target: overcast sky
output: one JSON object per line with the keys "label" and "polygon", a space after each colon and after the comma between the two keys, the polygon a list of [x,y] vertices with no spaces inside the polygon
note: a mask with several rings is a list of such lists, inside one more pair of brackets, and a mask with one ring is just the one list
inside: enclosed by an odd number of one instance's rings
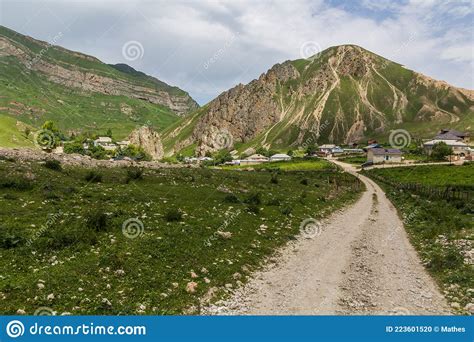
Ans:
{"label": "overcast sky", "polygon": [[474,89],[474,56],[473,3],[469,1],[408,0],[399,2],[383,0],[342,1],[338,0],[246,1],[229,1],[65,0],[0,0],[0,23],[24,34],[94,56],[107,63],[125,63],[189,92],[201,104],[205,104],[222,92],[240,83],[248,83],[276,63],[299,58],[307,53],[342,44],[356,44],[415,70],[457,86]]}

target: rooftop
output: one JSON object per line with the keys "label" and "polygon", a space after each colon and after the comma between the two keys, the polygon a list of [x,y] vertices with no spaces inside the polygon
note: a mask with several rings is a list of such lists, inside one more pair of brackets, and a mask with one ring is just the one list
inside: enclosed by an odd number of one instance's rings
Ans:
{"label": "rooftop", "polygon": [[398,149],[393,149],[375,148],[371,148],[370,151],[371,152],[375,155],[400,155],[403,153]]}
{"label": "rooftop", "polygon": [[447,133],[442,133],[435,136],[435,139],[438,140],[462,140],[462,138],[458,135],[456,135],[450,132],[445,132]]}
{"label": "rooftop", "polygon": [[437,143],[444,142],[446,145],[454,147],[468,147],[468,145],[460,141],[451,140],[433,139],[435,140],[428,141],[424,143],[424,146],[431,146],[436,144]]}

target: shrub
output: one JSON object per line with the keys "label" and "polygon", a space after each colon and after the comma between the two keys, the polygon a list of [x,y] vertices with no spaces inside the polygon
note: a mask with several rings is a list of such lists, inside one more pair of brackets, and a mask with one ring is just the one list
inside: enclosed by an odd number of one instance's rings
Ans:
{"label": "shrub", "polygon": [[8,178],[10,179],[6,179],[0,180],[0,188],[9,188],[17,190],[27,190],[32,188],[32,183],[29,181],[23,178],[18,178],[16,179],[12,178]]}
{"label": "shrub", "polygon": [[12,194],[6,193],[8,194],[3,195],[3,198],[7,200],[17,200],[18,198],[18,197]]}
{"label": "shrub", "polygon": [[278,180],[277,175],[276,173],[273,173],[270,181],[272,184],[278,184]]}
{"label": "shrub", "polygon": [[238,203],[239,201],[238,197],[234,194],[227,194],[224,199],[225,202],[228,203]]}
{"label": "shrub", "polygon": [[432,160],[441,161],[445,160],[446,157],[452,154],[452,148],[449,146],[444,142],[438,142],[433,146],[432,151],[430,157]]}
{"label": "shrub", "polygon": [[259,205],[262,203],[261,196],[262,195],[258,192],[252,192],[254,193],[250,193],[244,201],[244,203],[248,204]]}
{"label": "shrub", "polygon": [[14,229],[1,226],[0,227],[0,248],[7,249],[13,248],[18,246],[22,244],[25,240],[23,237],[18,236]]}
{"label": "shrub", "polygon": [[292,212],[292,208],[288,206],[286,206],[281,209],[281,213],[286,216],[289,216]]}
{"label": "shrub", "polygon": [[246,210],[251,213],[258,214],[259,214],[260,210],[261,209],[257,206],[259,205],[253,204],[248,204]]}
{"label": "shrub", "polygon": [[82,141],[76,140],[78,141],[74,141],[64,144],[64,153],[69,154],[75,153],[78,154],[82,154],[82,155],[86,154],[86,150],[84,148]]}
{"label": "shrub", "polygon": [[142,168],[128,168],[127,171],[126,181],[127,185],[130,181],[134,180],[138,180],[143,179],[143,174],[144,172]]}
{"label": "shrub", "polygon": [[87,182],[101,182],[102,180],[102,174],[98,173],[97,171],[91,170],[87,172],[84,178]]}
{"label": "shrub", "polygon": [[182,219],[183,214],[182,213],[179,209],[173,208],[171,208],[167,210],[165,214],[165,220],[169,222],[172,222],[181,221]]}
{"label": "shrub", "polygon": [[10,162],[15,162],[16,160],[16,159],[12,157],[5,156],[1,155],[3,156],[0,156],[0,160],[2,160]]}
{"label": "shrub", "polygon": [[46,191],[44,197],[45,199],[50,200],[57,200],[61,198],[56,194],[50,191]]}
{"label": "shrub", "polygon": [[57,160],[53,159],[48,159],[50,160],[46,160],[44,166],[45,167],[52,170],[57,171],[62,171],[62,169],[61,162]]}
{"label": "shrub", "polygon": [[304,185],[308,185],[309,183],[308,179],[302,179],[300,182],[300,184]]}
{"label": "shrub", "polygon": [[281,204],[281,203],[280,199],[276,198],[274,199],[272,199],[267,202],[267,205],[270,206],[280,206]]}
{"label": "shrub", "polygon": [[86,217],[86,227],[97,232],[106,230],[108,222],[108,218],[106,214],[100,209],[96,209],[86,214],[85,219]]}

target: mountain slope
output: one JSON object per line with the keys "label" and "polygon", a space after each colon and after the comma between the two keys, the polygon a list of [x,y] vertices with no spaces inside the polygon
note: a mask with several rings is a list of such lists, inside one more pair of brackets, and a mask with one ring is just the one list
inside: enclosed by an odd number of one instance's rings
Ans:
{"label": "mountain slope", "polygon": [[348,143],[361,141],[370,137],[386,139],[390,130],[396,128],[405,128],[414,136],[432,134],[442,126],[456,127],[470,130],[473,126],[474,100],[472,91],[452,87],[446,83],[434,80],[354,45],[345,45],[328,49],[310,59],[290,61],[275,65],[266,73],[246,85],[239,85],[223,93],[200,110],[164,131],[165,147],[168,154],[193,146],[199,154],[220,149],[225,139],[225,148],[236,148],[240,150],[250,146],[264,146],[278,149],[295,148],[318,142]]}
{"label": "mountain slope", "polygon": [[0,26],[0,115],[13,117],[18,120],[37,127],[47,120],[55,120],[62,129],[73,131],[89,130],[100,131],[110,128],[120,136],[124,137],[139,124],[150,124],[161,130],[199,106],[186,92],[136,70],[124,64],[108,65],[91,56],[72,51],[37,40]]}

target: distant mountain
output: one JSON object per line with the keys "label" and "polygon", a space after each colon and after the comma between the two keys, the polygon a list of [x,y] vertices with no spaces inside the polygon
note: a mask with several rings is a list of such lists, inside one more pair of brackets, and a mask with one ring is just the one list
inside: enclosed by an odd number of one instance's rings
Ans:
{"label": "distant mountain", "polygon": [[387,140],[390,130],[404,127],[414,138],[436,133],[442,126],[471,131],[474,126],[474,91],[454,87],[442,81],[437,81],[354,45],[344,45],[330,48],[311,58],[289,61],[274,66],[255,80],[246,85],[240,84],[225,92],[190,116],[182,119],[165,130],[163,136],[166,154],[182,151],[203,153],[224,148],[241,150],[260,146],[282,149],[296,148],[303,145],[326,142],[343,143],[362,142],[369,138],[378,138]]}
{"label": "distant mountain", "polygon": [[[109,65],[101,62],[97,58],[34,39],[4,27],[0,25],[0,116],[6,116],[35,127],[39,126],[46,120],[54,120],[65,130],[78,131],[85,130],[98,131],[110,128],[120,136],[125,137],[138,125],[150,124],[161,130],[188,113],[198,108],[198,104],[184,91],[134,69],[126,64]],[[59,34],[54,43],[61,42]]]}

